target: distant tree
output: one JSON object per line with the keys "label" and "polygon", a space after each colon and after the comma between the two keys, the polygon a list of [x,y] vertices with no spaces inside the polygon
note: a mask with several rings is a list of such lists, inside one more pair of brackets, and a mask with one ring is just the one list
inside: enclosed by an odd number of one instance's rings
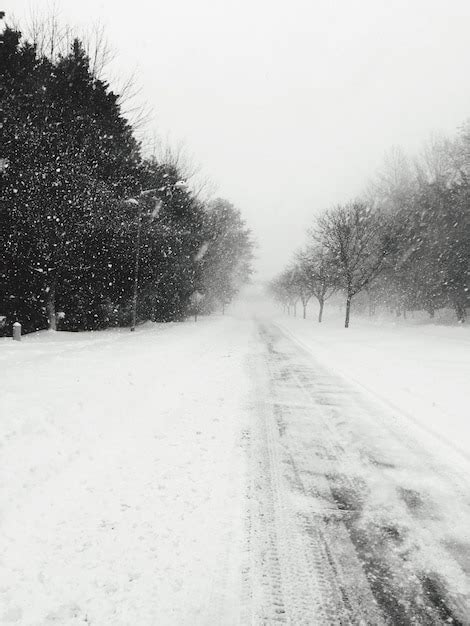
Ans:
{"label": "distant tree", "polygon": [[281,274],[272,279],[267,285],[267,293],[277,302],[281,304],[285,312],[289,311],[288,310],[289,302],[289,294],[285,284],[284,278],[284,274]]}
{"label": "distant tree", "polygon": [[307,296],[308,289],[302,286],[301,276],[299,272],[296,264],[292,264],[279,275],[269,283],[268,288],[270,293],[275,299],[281,303],[289,315],[293,312],[296,317],[296,308],[302,292],[304,295],[304,301],[308,302],[309,296]]}
{"label": "distant tree", "polygon": [[454,308],[458,321],[464,322],[466,318],[466,309],[468,305],[470,284],[470,189],[465,185],[453,185],[445,188],[436,183],[423,186],[414,211],[409,219],[411,234],[412,250],[407,259],[406,263],[415,282],[415,291],[426,309],[433,316],[436,309],[448,304]]}
{"label": "distant tree", "polygon": [[302,304],[303,315],[303,319],[306,319],[307,313],[307,307],[310,300],[313,295],[313,291],[314,287],[312,283],[312,277],[310,272],[310,268],[303,258],[297,258],[296,262],[292,269],[291,279],[292,289],[295,290]]}
{"label": "distant tree", "polygon": [[204,223],[204,241],[196,257],[199,279],[197,284],[198,290],[205,294],[205,308],[212,308],[220,304],[223,312],[244,283],[248,282],[252,273],[252,266],[254,243],[250,232],[241,216],[240,211],[229,202],[220,198],[209,203],[206,208]]}
{"label": "distant tree", "polygon": [[144,163],[144,173],[143,188],[156,190],[155,195],[148,199],[150,219],[146,219],[142,231],[141,296],[140,317],[159,321],[181,320],[190,313],[191,296],[198,287],[198,275],[199,267],[197,256],[205,237],[205,208],[193,195],[181,178],[181,173],[175,165],[157,162],[154,158]]}
{"label": "distant tree", "polygon": [[[298,254],[298,261],[299,273],[304,286],[304,291],[317,299],[319,306],[318,322],[322,323],[325,302],[337,291],[339,280],[335,264],[327,251],[322,247],[313,243]],[[306,305],[304,305],[304,319],[306,316]]]}
{"label": "distant tree", "polygon": [[392,215],[403,209],[412,205],[417,187],[417,182],[415,172],[410,161],[400,147],[394,145],[385,155],[383,161],[374,176],[370,181],[364,194],[364,201],[370,206],[378,209],[387,214]]}

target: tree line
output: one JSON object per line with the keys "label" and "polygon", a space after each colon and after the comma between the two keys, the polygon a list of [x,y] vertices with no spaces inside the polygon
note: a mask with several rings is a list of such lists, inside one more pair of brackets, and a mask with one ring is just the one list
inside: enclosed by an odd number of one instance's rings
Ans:
{"label": "tree line", "polygon": [[436,310],[446,307],[452,308],[459,323],[466,322],[470,305],[470,124],[465,124],[453,138],[432,138],[419,156],[411,159],[398,148],[392,149],[360,198],[325,210],[317,215],[307,234],[307,245],[296,254],[287,268],[269,284],[270,293],[289,311],[296,309],[298,301],[302,304],[305,318],[308,304],[312,298],[318,299],[320,323],[325,302],[334,294],[345,299],[345,326],[349,327],[352,304],[373,316],[380,308],[393,312],[398,316],[406,316],[409,311],[424,310],[433,318]]}
{"label": "tree line", "polygon": [[26,331],[58,327],[69,330],[89,330],[130,323],[135,285],[138,289],[138,316],[139,320],[169,321],[182,319],[196,308],[208,312],[217,307],[225,307],[250,274],[254,242],[238,209],[224,199],[203,201],[188,185],[178,159],[146,157],[130,122],[122,112],[121,98],[97,72],[97,58],[91,59],[82,40],[75,38],[62,50],[23,38],[18,29],[6,26],[0,36],[0,314],[7,319],[7,329],[18,320]]}

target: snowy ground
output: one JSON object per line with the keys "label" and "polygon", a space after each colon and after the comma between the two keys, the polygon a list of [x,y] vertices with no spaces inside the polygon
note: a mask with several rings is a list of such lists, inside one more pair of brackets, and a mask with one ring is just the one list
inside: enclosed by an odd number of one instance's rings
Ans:
{"label": "snowy ground", "polygon": [[412,319],[406,322],[376,321],[353,316],[350,329],[343,329],[342,319],[335,310],[327,309],[324,322],[317,324],[314,311],[308,320],[284,316],[278,318],[278,322],[285,330],[333,371],[359,384],[367,391],[382,399],[419,424],[424,430],[434,433],[470,460],[470,326],[418,324]]}
{"label": "snowy ground", "polygon": [[[43,332],[25,337],[20,344],[0,339],[0,359],[2,375],[1,413],[1,498],[0,623],[39,624],[149,625],[218,623],[217,612],[222,604],[226,613],[238,598],[237,581],[243,510],[244,454],[239,442],[247,414],[248,381],[244,368],[245,353],[250,350],[250,323],[226,318],[174,325],[140,327],[134,335],[127,330],[80,334]],[[227,588],[233,596],[219,597]],[[235,575],[234,583],[225,580]]]}
{"label": "snowy ground", "polygon": [[470,624],[470,473],[468,427],[469,331],[461,327],[375,325],[355,319],[347,332],[335,318],[320,327],[312,320],[261,317],[253,320],[250,306],[232,310],[233,315],[180,324],[142,326],[134,333],[113,330],[97,333],[37,333],[19,343],[0,339],[0,359],[3,381],[0,399],[0,531],[3,539],[0,557],[0,623],[117,626],[261,624]]}

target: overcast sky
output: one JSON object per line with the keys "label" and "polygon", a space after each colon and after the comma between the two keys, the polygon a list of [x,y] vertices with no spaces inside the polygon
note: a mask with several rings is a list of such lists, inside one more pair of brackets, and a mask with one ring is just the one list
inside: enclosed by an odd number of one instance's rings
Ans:
{"label": "overcast sky", "polygon": [[[142,86],[141,99],[153,107],[154,117],[148,128],[175,142],[182,141],[217,186],[217,193],[239,206],[259,242],[258,276],[265,278],[280,270],[299,244],[316,211],[359,194],[391,145],[400,145],[413,154],[433,130],[450,134],[470,115],[470,0],[284,0],[131,0],[61,0],[56,3],[62,21],[81,27],[98,22],[105,26],[109,43],[116,53],[111,72],[125,77],[137,70],[137,83]],[[33,9],[48,11],[49,1],[3,0],[0,7],[23,22]]]}

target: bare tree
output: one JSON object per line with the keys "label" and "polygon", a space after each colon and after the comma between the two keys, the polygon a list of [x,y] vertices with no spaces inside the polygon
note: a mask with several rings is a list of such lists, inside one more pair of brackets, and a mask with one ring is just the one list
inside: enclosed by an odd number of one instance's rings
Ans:
{"label": "bare tree", "polygon": [[[99,23],[94,23],[86,32],[82,34],[81,39],[90,62],[90,73],[96,78],[101,78],[107,66],[112,62],[115,57],[115,53],[111,48],[106,38],[105,29],[103,25]],[[120,89],[120,98],[126,97]]]}
{"label": "bare tree", "polygon": [[25,28],[20,28],[13,17],[13,26],[22,32],[25,38],[35,46],[38,56],[48,58],[51,62],[56,62],[60,56],[66,55],[70,50],[74,40],[78,38],[82,43],[90,62],[90,73],[97,79],[101,78],[105,69],[115,56],[107,42],[104,26],[98,23],[91,26],[84,31],[80,31],[63,22],[60,16],[60,5],[56,2],[51,2],[45,10],[39,12],[37,7],[31,6]]}
{"label": "bare tree", "polygon": [[384,217],[361,202],[354,202],[343,206],[339,206],[327,211],[318,218],[316,226],[312,232],[313,237],[329,254],[328,258],[331,269],[337,276],[346,293],[346,304],[345,327],[349,327],[351,305],[353,297],[365,288],[379,275],[383,268],[385,260],[392,248],[392,240],[383,225]]}
{"label": "bare tree", "polygon": [[313,295],[313,288],[309,266],[299,252],[298,261],[292,270],[292,273],[290,279],[292,293],[296,293],[302,304],[303,310],[303,319],[306,319],[307,307],[310,300]]}
{"label": "bare tree", "polygon": [[[334,264],[326,251],[323,247],[313,244],[298,254],[299,268],[300,274],[305,284],[305,290],[309,295],[309,297],[313,296],[318,300],[319,308],[318,322],[322,322],[324,306],[325,302],[338,290],[338,279]],[[304,319],[305,317],[305,308],[304,310]]]}
{"label": "bare tree", "polygon": [[26,38],[30,40],[35,46],[39,57],[48,57],[53,63],[57,60],[59,56],[66,53],[70,40],[70,27],[61,24],[59,20],[57,6],[51,5],[47,14],[39,14],[36,9],[31,8],[30,15],[25,34]]}
{"label": "bare tree", "polygon": [[178,171],[183,179],[187,182],[193,197],[204,203],[213,200],[217,187],[210,177],[203,172],[202,167],[196,160],[195,156],[188,151],[185,142],[181,141],[176,143],[172,143],[169,138],[165,140],[153,133],[152,138],[148,143],[145,150],[155,162],[164,164],[168,166],[173,167]]}
{"label": "bare tree", "polygon": [[389,212],[398,211],[412,204],[416,191],[416,177],[410,162],[403,150],[399,146],[395,146],[386,152],[382,163],[369,183],[363,196],[367,204]]}
{"label": "bare tree", "polygon": [[462,164],[460,163],[458,147],[456,142],[444,136],[433,134],[425,143],[421,152],[415,160],[416,175],[418,182],[421,186],[428,184],[435,184],[445,187],[460,181],[463,173]]}
{"label": "bare tree", "polygon": [[296,314],[297,303],[300,297],[300,284],[298,272],[296,266],[291,266],[285,270],[273,280],[269,283],[269,290],[276,300],[280,301],[289,316],[292,310],[295,317]]}
{"label": "bare tree", "polygon": [[106,37],[105,27],[99,23],[92,24],[84,30],[76,29],[61,21],[58,2],[52,2],[46,10],[40,11],[36,8],[31,7],[28,20],[24,29],[14,25],[17,30],[21,30],[28,41],[35,45],[39,57],[44,57],[55,63],[60,56],[65,56],[70,50],[75,39],[80,39],[89,60],[90,73],[96,79],[102,79],[106,73],[108,79],[115,87],[115,91],[119,94],[118,99],[124,115],[128,120],[137,135],[144,134],[153,116],[153,108],[139,100],[142,89],[138,84],[136,71],[127,77],[115,76],[109,68],[116,55],[110,46]]}

